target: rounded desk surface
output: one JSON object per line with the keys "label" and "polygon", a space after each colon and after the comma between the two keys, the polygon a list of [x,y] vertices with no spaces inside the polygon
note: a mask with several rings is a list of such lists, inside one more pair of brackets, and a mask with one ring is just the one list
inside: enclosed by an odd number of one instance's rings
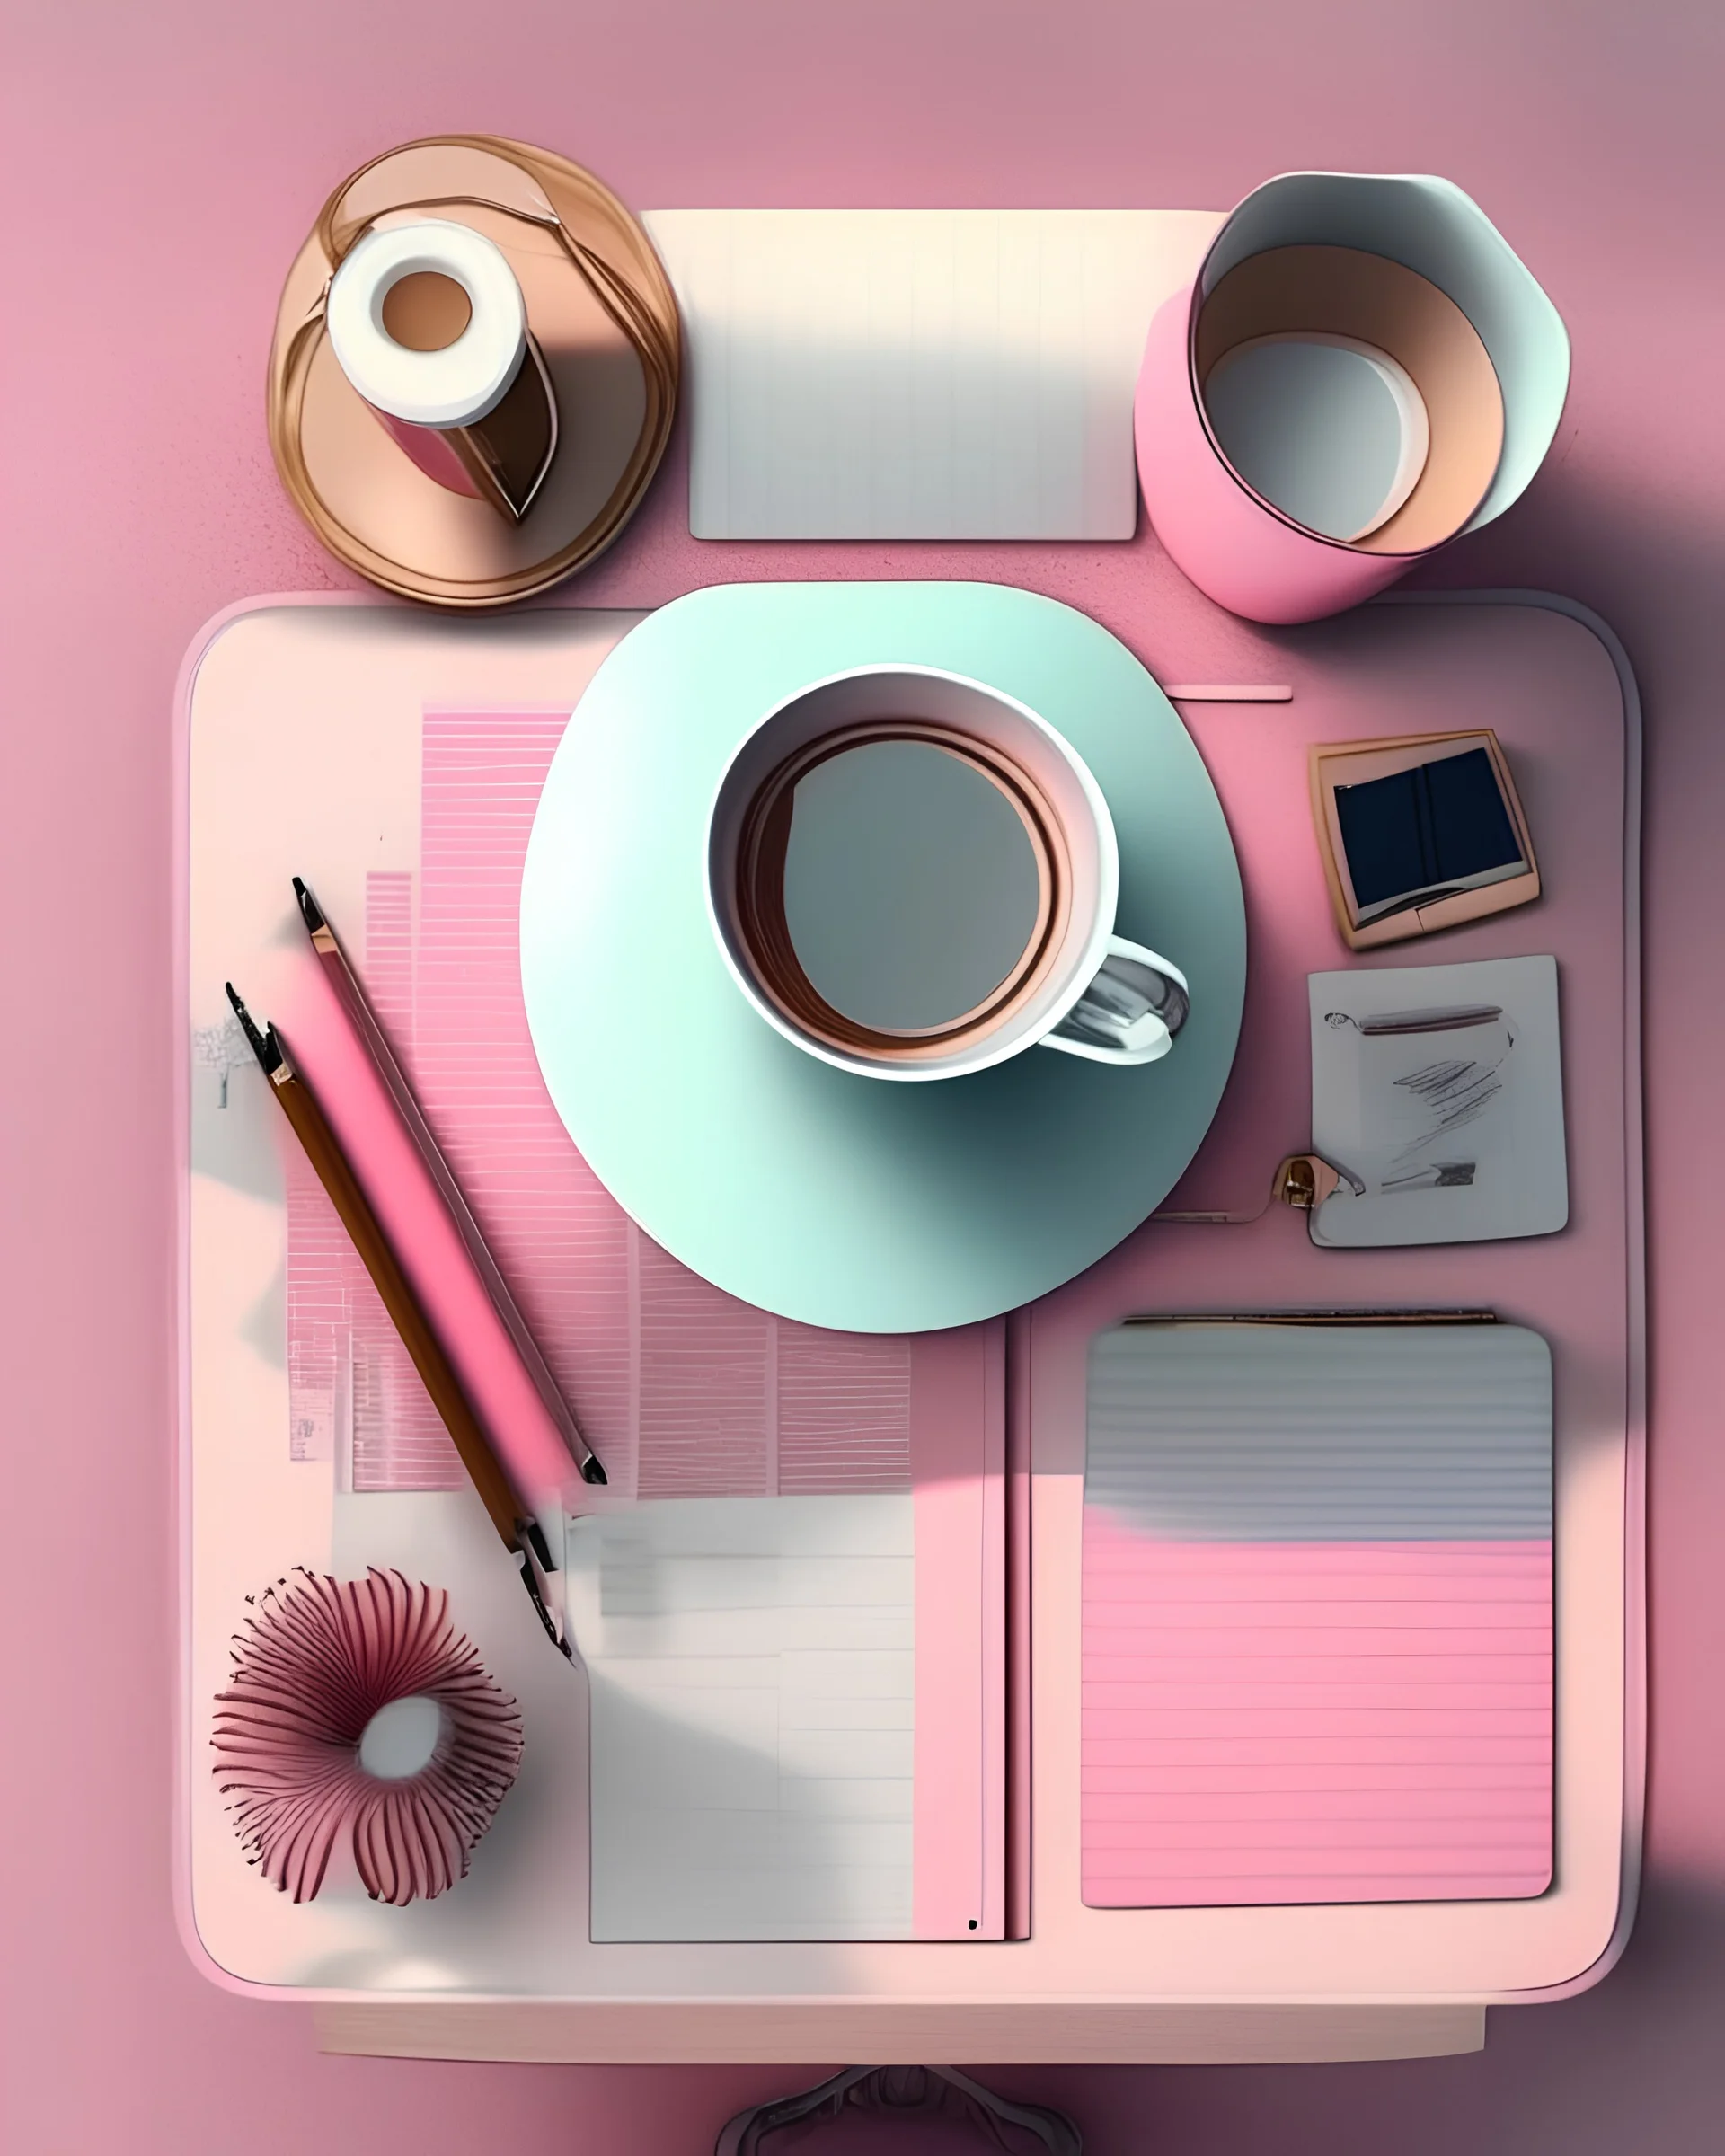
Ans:
{"label": "rounded desk surface", "polygon": [[[647,1233],[684,1263],[730,1293],[782,1316],[836,1330],[906,1333],[978,1321],[1033,1300],[1082,1271],[1142,1223],[1177,1181],[1206,1134],[1228,1080],[1246,980],[1244,914],[1237,860],[1213,785],[1183,723],[1137,658],[1088,616],[1033,593],[980,583],[719,586],[670,603],[633,631],[600,667],[571,720],[545,782],[525,866],[520,941],[525,1006],[546,1084],[572,1140],[606,1186]],[[832,1068],[783,1039],[748,1004],[725,970],[708,924],[703,888],[707,812],[725,763],[758,719],[802,685],[854,666],[894,661],[949,668],[1011,693],[1062,730],[1087,760],[1109,802],[1120,841],[1119,933],[1165,952],[1191,980],[1192,1012],[1167,1058],[1119,1069],[1037,1047],[970,1077],[920,1083],[889,1083]]]}

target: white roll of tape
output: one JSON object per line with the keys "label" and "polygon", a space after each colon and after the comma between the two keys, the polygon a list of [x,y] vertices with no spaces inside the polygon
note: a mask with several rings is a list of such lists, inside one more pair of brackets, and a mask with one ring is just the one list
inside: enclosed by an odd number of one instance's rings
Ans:
{"label": "white roll of tape", "polygon": [[[503,252],[473,227],[444,220],[426,219],[373,231],[355,244],[332,278],[327,303],[327,329],[338,361],[356,392],[379,412],[410,426],[447,429],[473,424],[490,413],[507,393],[520,367],[526,345],[526,315],[520,287]],[[420,349],[398,340],[386,325],[385,305],[396,287],[414,276],[441,278],[461,287],[470,312],[464,327],[440,349]]]}

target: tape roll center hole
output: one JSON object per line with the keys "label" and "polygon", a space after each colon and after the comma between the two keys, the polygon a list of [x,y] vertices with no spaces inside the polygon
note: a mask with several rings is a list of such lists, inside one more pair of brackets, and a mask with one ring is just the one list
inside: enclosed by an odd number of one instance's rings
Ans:
{"label": "tape roll center hole", "polygon": [[413,1695],[388,1701],[370,1718],[360,1738],[359,1764],[364,1772],[380,1780],[402,1780],[418,1774],[431,1763],[442,1736],[444,1712],[437,1701],[423,1695]]}
{"label": "tape roll center hole", "polygon": [[459,280],[438,270],[411,270],[395,280],[382,296],[380,315],[382,331],[397,345],[414,352],[434,352],[449,349],[464,334],[473,318],[472,297]]}

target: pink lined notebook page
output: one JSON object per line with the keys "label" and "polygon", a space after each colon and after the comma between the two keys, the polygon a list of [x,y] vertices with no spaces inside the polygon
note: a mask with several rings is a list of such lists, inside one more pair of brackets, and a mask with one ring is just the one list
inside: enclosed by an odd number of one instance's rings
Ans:
{"label": "pink lined notebook page", "polygon": [[[569,719],[566,711],[428,711],[423,721],[420,871],[369,874],[361,963],[368,994],[535,1337],[618,1490],[645,1497],[907,1490],[911,1487],[909,1341],[826,1332],[777,1319],[729,1296],[659,1250],[608,1196],[570,1141],[540,1078],[519,989],[518,911],[522,863],[544,775]],[[356,1489],[460,1488],[462,1470],[423,1388],[314,1176],[289,1156],[288,1320],[291,1441],[297,1457],[346,1455]]]}
{"label": "pink lined notebook page", "polygon": [[1552,1393],[1549,1350],[1540,1336],[1514,1326],[1279,1326],[1199,1323],[1129,1325],[1100,1336],[1091,1347],[1083,1572],[1082,1866],[1084,1900],[1093,1907],[1520,1898],[1545,1891],[1552,1864]]}

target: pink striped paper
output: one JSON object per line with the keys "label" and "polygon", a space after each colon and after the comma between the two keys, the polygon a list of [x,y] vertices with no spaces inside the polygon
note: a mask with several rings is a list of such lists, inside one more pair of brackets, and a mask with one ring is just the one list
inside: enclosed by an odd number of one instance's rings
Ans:
{"label": "pink striped paper", "polygon": [[1550,1542],[1180,1543],[1153,1540],[1095,1510],[1086,1515],[1084,1554],[1083,1893],[1092,1905],[1119,1906],[1526,1896],[1544,1891],[1552,1871],[1552,1553]]}
{"label": "pink striped paper", "polygon": [[[422,728],[420,874],[398,870],[369,875],[362,963],[368,994],[540,1347],[617,1489],[647,1497],[907,1490],[911,1486],[909,1342],[831,1333],[781,1321],[727,1295],[662,1252],[623,1213],[573,1147],[540,1079],[519,986],[518,912],[522,866],[538,797],[569,714],[557,711],[427,712]],[[353,1486],[361,1489],[458,1488],[462,1471],[422,1387],[315,1180],[290,1162],[288,1305],[290,1419],[299,1456],[329,1455],[349,1414]]]}

